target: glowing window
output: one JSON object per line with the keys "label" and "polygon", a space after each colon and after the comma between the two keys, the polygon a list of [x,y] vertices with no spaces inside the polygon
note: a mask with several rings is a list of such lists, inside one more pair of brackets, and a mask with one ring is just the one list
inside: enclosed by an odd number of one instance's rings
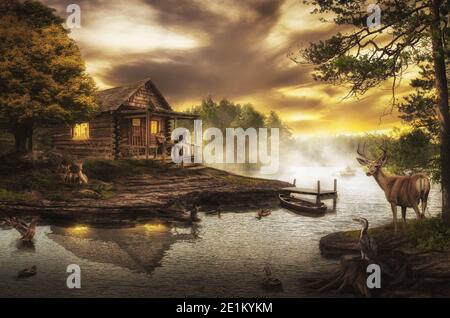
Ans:
{"label": "glowing window", "polygon": [[159,122],[154,120],[152,120],[151,122],[150,129],[151,127],[150,132],[152,134],[157,134],[159,131]]}
{"label": "glowing window", "polygon": [[76,124],[73,129],[73,140],[88,140],[89,138],[89,123],[82,123],[80,124]]}

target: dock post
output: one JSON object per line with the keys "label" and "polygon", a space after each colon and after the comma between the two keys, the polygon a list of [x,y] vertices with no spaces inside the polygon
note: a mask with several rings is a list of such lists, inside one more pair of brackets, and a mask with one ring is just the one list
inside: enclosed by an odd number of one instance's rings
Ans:
{"label": "dock post", "polygon": [[320,180],[318,180],[317,183],[317,189],[316,204],[319,205],[320,205],[321,201],[321,200],[320,196],[321,198],[320,191],[321,193],[320,184]]}
{"label": "dock post", "polygon": [[334,189],[333,204],[333,211],[336,211],[337,199],[337,179],[334,179]]}

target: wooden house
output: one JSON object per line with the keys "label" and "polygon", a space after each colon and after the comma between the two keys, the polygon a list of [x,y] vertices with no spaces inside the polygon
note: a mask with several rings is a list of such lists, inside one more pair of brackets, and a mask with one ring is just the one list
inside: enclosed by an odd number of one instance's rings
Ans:
{"label": "wooden house", "polygon": [[182,119],[195,120],[197,116],[185,113],[175,112],[155,85],[149,78],[137,82],[99,92],[97,96],[99,107],[99,113],[90,122],[82,123],[71,126],[59,126],[54,128],[53,143],[55,149],[80,157],[101,157],[108,158],[135,157],[148,158],[156,153],[158,146],[156,136],[160,132],[168,138],[177,124],[177,120]]}

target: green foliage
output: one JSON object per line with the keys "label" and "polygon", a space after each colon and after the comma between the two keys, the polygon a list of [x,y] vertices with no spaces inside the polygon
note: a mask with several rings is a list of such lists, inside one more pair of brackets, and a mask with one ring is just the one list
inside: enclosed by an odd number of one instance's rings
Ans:
{"label": "green foliage", "polygon": [[414,130],[403,133],[396,138],[391,138],[388,143],[388,166],[392,172],[401,174],[406,171],[417,172],[424,172],[431,176],[434,181],[439,181],[439,177],[440,171],[438,163],[439,147],[437,144],[432,142],[432,137],[423,130],[419,129],[414,129]]}
{"label": "green foliage", "polygon": [[[402,103],[397,106],[400,112],[400,118],[414,129],[422,129],[434,139],[432,140],[439,141],[439,124],[436,111],[437,98],[436,97],[436,92],[434,88],[434,71],[431,64],[428,62],[420,64],[421,70],[419,76],[411,81],[410,86],[416,91],[405,97]],[[430,57],[426,57],[427,62],[431,59]]]}
{"label": "green foliage", "polygon": [[23,199],[24,197],[24,195],[20,193],[14,192],[16,191],[11,191],[4,189],[0,189],[0,201],[18,201]]}
{"label": "green foliage", "polygon": [[[281,119],[276,111],[271,111],[267,116],[255,109],[253,105],[249,104],[242,105],[234,103],[226,99],[221,100],[220,102],[215,102],[210,95],[202,101],[202,104],[192,107],[188,112],[199,115],[203,122],[203,128],[215,127],[220,129],[225,134],[227,128],[241,128],[246,129],[251,127],[256,128],[280,128],[280,138],[281,142],[288,142],[292,135],[292,134],[289,128]],[[192,124],[183,122],[183,126],[192,130]]]}
{"label": "green foliage", "polygon": [[412,245],[417,248],[421,250],[445,250],[450,248],[450,227],[443,222],[442,218],[438,217],[431,218],[427,218],[422,220],[411,220],[407,225],[407,234],[410,239]]}
{"label": "green foliage", "polygon": [[437,6],[443,20],[449,11],[450,5],[448,1],[414,1],[402,0],[398,1],[386,0],[375,1],[380,8],[382,13],[381,25],[369,27],[366,22],[368,15],[367,10],[369,2],[362,0],[350,0],[346,1],[336,0],[304,0],[305,3],[315,8],[313,13],[321,15],[323,21],[345,26],[341,31],[327,39],[311,43],[309,47],[300,52],[300,57],[293,57],[294,61],[312,63],[316,65],[315,79],[331,82],[338,85],[348,84],[353,95],[363,94],[369,89],[377,86],[389,79],[397,80],[410,65],[421,59],[424,52],[431,52],[431,34],[442,31],[447,38],[449,34],[449,24],[439,30],[434,30],[435,26],[432,22],[430,6]]}
{"label": "green foliage", "polygon": [[92,78],[88,75],[78,47],[61,24],[61,19],[54,14],[53,10],[48,8],[36,1],[25,1],[24,3],[0,16],[0,126],[7,129],[23,139],[33,128],[45,126],[55,123],[72,123],[87,120],[95,112],[97,107],[94,96],[96,88]]}
{"label": "green foliage", "polygon": [[[450,227],[444,223],[441,217],[432,217],[418,220],[416,219],[408,220],[405,231],[404,233],[400,225],[400,235],[407,235],[407,246],[421,251],[444,250],[448,250],[450,247]],[[393,223],[391,223],[384,226],[372,228],[369,229],[369,235],[373,236],[375,240],[382,239],[392,235],[394,230]],[[358,240],[360,233],[359,229],[358,231],[349,231],[345,232],[345,235],[353,240]]]}

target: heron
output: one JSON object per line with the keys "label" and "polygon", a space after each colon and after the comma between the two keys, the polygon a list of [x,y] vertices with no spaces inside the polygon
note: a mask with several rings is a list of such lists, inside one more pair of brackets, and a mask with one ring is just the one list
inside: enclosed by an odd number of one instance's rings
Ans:
{"label": "heron", "polygon": [[368,231],[369,223],[367,219],[363,218],[355,218],[357,219],[353,219],[353,221],[360,223],[362,227],[360,234],[359,243],[361,251],[361,259],[366,260],[373,260],[376,258],[377,254],[377,246],[375,241],[374,238],[370,237],[368,233]]}

